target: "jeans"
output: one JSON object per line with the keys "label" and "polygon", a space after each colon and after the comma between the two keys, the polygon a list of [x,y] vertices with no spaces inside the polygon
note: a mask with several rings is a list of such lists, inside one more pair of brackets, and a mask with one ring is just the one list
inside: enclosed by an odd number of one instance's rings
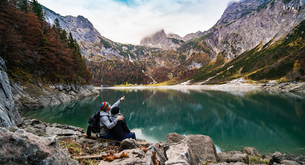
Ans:
{"label": "jeans", "polygon": [[135,133],[130,133],[132,132],[128,133],[125,135],[124,139],[131,138],[136,140],[136,136]]}
{"label": "jeans", "polygon": [[102,136],[101,137],[101,138],[106,139],[110,139],[112,136],[111,132],[107,133],[106,135]]}

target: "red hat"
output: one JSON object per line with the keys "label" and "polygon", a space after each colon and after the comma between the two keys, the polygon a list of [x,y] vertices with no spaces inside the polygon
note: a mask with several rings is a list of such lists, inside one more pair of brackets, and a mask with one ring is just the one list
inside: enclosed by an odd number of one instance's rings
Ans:
{"label": "red hat", "polygon": [[107,110],[109,105],[109,103],[107,102],[102,102],[100,105],[100,110],[103,111]]}

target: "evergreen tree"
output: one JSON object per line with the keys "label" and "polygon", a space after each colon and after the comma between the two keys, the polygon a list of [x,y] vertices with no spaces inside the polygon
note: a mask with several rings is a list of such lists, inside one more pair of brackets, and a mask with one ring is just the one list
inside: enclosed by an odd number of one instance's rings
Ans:
{"label": "evergreen tree", "polygon": [[27,5],[28,1],[26,0],[21,0],[20,4],[20,8],[22,12],[23,11],[27,13],[28,11],[28,6]]}
{"label": "evergreen tree", "polygon": [[41,6],[36,0],[33,0],[32,4],[31,2],[31,5],[33,9],[33,11],[40,21],[44,21],[43,11]]}
{"label": "evergreen tree", "polygon": [[59,34],[61,42],[66,46],[68,42],[67,35],[67,33],[65,29],[61,30],[61,32]]}
{"label": "evergreen tree", "polygon": [[54,21],[54,25],[53,26],[57,31],[60,35],[62,29],[58,19],[57,17]]}

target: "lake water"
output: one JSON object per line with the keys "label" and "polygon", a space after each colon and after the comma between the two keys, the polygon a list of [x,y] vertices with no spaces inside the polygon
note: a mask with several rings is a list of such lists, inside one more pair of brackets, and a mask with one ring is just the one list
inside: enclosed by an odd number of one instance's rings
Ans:
{"label": "lake water", "polygon": [[153,90],[104,90],[100,95],[86,98],[62,104],[24,112],[21,115],[25,117],[35,118],[45,122],[54,123],[66,124],[84,128],[86,130],[88,124],[87,122],[90,116],[99,109],[99,104],[104,101],[108,101],[111,105],[118,100],[121,96],[126,96],[126,100],[121,103],[119,107],[127,122],[130,129],[136,132],[137,138],[143,138],[150,142],[166,141],[166,135],[173,132],[184,135],[195,134],[201,134],[210,136],[213,140],[219,151],[230,151],[234,150],[239,151],[248,146],[256,148],[261,154],[272,153],[276,151],[298,155],[300,154],[305,155],[305,96],[284,93],[280,94],[272,94],[264,92],[250,92],[246,93],[238,92],[202,91],[191,91],[159,90],[155,89]]}

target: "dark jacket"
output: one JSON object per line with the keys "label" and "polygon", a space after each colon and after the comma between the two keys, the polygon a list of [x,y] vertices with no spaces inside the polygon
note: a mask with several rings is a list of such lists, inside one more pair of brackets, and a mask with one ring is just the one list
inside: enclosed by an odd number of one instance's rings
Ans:
{"label": "dark jacket", "polygon": [[[122,141],[127,133],[130,133],[130,131],[128,127],[125,119],[123,120],[121,120],[117,122],[117,123],[110,131],[112,134],[113,139],[120,141]],[[110,118],[113,120],[114,120],[120,115],[118,114],[112,117]]]}

